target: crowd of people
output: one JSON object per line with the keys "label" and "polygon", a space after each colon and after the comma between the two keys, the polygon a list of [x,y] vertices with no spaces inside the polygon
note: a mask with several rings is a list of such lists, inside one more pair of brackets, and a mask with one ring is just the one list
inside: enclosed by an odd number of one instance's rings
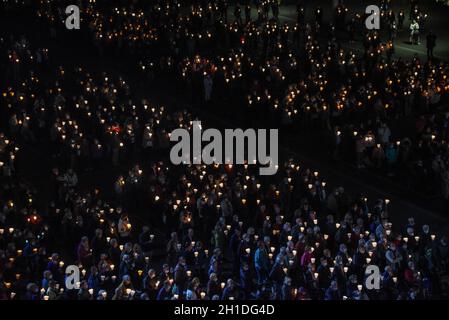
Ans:
{"label": "crowd of people", "polygon": [[[0,299],[59,300],[239,300],[243,299],[320,300],[408,300],[441,298],[448,294],[449,252],[447,236],[415,222],[413,216],[399,225],[391,223],[390,199],[368,199],[365,193],[350,194],[340,185],[330,186],[323,174],[286,157],[275,176],[259,176],[255,165],[173,165],[168,159],[171,131],[176,128],[190,129],[196,117],[190,110],[155,105],[150,98],[141,96],[127,74],[99,71],[92,67],[54,64],[58,52],[39,47],[30,37],[1,37],[0,67],[6,84],[1,90],[0,171]],[[394,58],[394,36],[383,43],[379,31],[355,36],[364,17],[350,12],[341,1],[335,8],[335,21],[330,25],[324,22],[321,8],[315,8],[313,21],[307,21],[304,6],[298,3],[297,20],[292,24],[280,22],[278,1],[244,2],[241,6],[222,1],[156,1],[124,5],[124,1],[108,1],[108,5],[98,1],[80,1],[91,39],[101,55],[134,56],[138,69],[151,81],[164,76],[179,82],[190,94],[189,103],[214,109],[225,96],[239,102],[234,110],[248,109],[255,122],[307,130],[313,128],[329,132],[334,146],[332,154],[335,158],[353,156],[358,167],[383,168],[391,175],[412,167],[414,173],[412,182],[430,192],[441,192],[449,199],[446,130],[449,117],[443,110],[449,86],[445,61]],[[61,35],[63,11],[56,1],[35,1],[36,15],[54,40]],[[48,162],[49,171],[37,173],[46,180],[44,189],[23,171],[32,164],[31,151]],[[399,117],[412,117],[416,122],[416,131],[402,137],[394,134],[388,122]],[[379,267],[381,275],[379,289],[366,286],[366,270],[369,265]],[[77,265],[81,273],[75,289],[66,287],[66,266]],[[338,44],[343,37],[353,42],[365,38],[361,52],[346,49]],[[105,190],[87,176],[100,173]],[[383,16],[395,17],[385,0]],[[417,3],[412,1],[411,18],[416,18]]]}
{"label": "crowd of people", "polygon": [[[317,130],[325,134],[333,156],[353,162],[356,166],[407,181],[408,188],[430,196],[437,195],[449,199],[445,131],[446,116],[444,106],[447,101],[449,86],[447,63],[433,57],[438,37],[430,30],[429,16],[421,8],[418,1],[411,1],[408,16],[405,9],[395,10],[389,1],[382,2],[381,30],[368,30],[364,27],[366,15],[351,10],[341,1],[336,2],[329,22],[323,18],[325,10],[320,7],[312,8],[299,1],[296,7],[296,19],[279,19],[279,3],[275,1],[261,1],[252,6],[250,1],[231,3],[224,1],[193,1],[183,4],[177,1],[156,1],[148,5],[124,5],[118,1],[106,6],[98,2],[82,3],[85,10],[83,23],[88,26],[91,39],[102,55],[111,52],[117,56],[129,55],[136,60],[137,68],[151,80],[156,76],[168,75],[181,83],[187,98],[193,105],[206,106],[221,104],[235,105],[238,112],[250,122],[258,126],[294,128],[302,133]],[[410,58],[394,57],[397,34],[407,33],[407,24],[418,24],[421,34],[428,33],[426,37],[427,62],[417,56]],[[44,2],[37,13],[45,21],[60,21],[65,14],[55,3]],[[416,130],[396,131],[387,124],[403,117],[416,121]],[[345,41],[361,44],[359,50],[341,44]],[[59,32],[57,26],[51,25],[49,33],[55,35]]]}

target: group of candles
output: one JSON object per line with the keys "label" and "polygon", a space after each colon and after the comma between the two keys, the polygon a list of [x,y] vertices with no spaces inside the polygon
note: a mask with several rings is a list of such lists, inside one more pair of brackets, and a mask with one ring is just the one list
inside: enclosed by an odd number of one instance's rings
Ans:
{"label": "group of candles", "polygon": [[[248,194],[250,190],[256,192],[256,206],[262,205],[262,198],[266,199],[270,197],[275,202],[287,195],[283,190],[288,193],[292,193],[296,179],[301,179],[311,193],[317,190],[325,192],[326,184],[318,171],[301,170],[297,163],[290,161],[284,167],[283,174],[289,188],[283,189],[279,182],[275,183],[271,191],[249,172],[249,165],[237,166],[228,165],[198,166],[190,166],[187,174],[181,185],[186,195],[154,193],[153,198],[155,202],[166,201],[174,211],[190,209],[194,200],[201,198],[205,203],[211,198],[218,212],[221,208],[220,204],[229,190],[236,187],[241,191],[237,198],[243,207],[249,205]],[[115,103],[105,106],[97,106],[90,97],[98,92],[113,101],[117,99],[117,90],[126,90],[127,84],[123,79],[113,82],[109,76],[100,79],[98,87],[88,73],[84,73],[85,82],[81,81],[86,98],[79,97],[72,110],[70,105],[63,103],[55,105],[57,111],[65,116],[55,123],[56,132],[62,140],[70,140],[71,147],[80,149],[80,144],[74,143],[74,137],[84,138],[77,121],[70,113],[76,111],[81,112],[85,119],[92,119],[96,125],[102,126],[109,135],[132,135],[136,126],[122,123],[117,124],[120,112],[131,113],[134,121],[138,123],[144,118],[151,118],[157,124],[166,120],[167,112],[163,107],[158,108],[143,104],[120,105]],[[195,57],[193,61],[184,61],[186,70],[195,64],[208,64],[206,73],[216,70],[232,71],[226,74],[227,82],[242,77],[242,63],[260,71],[275,74],[280,82],[285,80],[284,73],[275,58],[257,67],[252,60],[242,53],[238,54],[233,53],[226,57],[220,57],[212,64],[206,59]],[[298,95],[305,93],[313,85],[319,87],[322,92],[327,84],[323,69],[326,63],[317,62],[313,64],[317,71],[316,79],[312,79],[313,84],[301,83],[286,91],[286,99],[279,97],[278,101],[286,101],[285,106],[294,106]],[[376,249],[377,243],[368,230],[357,235],[352,231],[347,233],[347,238],[366,239],[372,248],[368,252],[371,257]],[[119,216],[113,214],[116,210],[109,211],[96,208],[93,211],[101,225],[109,218],[116,221]],[[174,119],[175,127],[191,128],[190,115],[179,113]],[[296,249],[289,249],[289,266],[283,272],[288,273],[298,258]],[[430,80],[438,78],[446,79],[443,67],[432,69]],[[133,178],[139,179],[148,172],[136,165],[131,172]],[[330,235],[324,234],[322,239],[311,246],[312,252],[316,251],[328,241]],[[8,237],[16,232],[16,227],[0,228],[0,237]],[[339,101],[345,102],[348,98],[349,88],[342,87],[338,93]],[[379,93],[373,89],[369,89],[364,93],[369,101]],[[269,258],[272,263],[278,248],[274,246],[269,246]],[[162,163],[157,165],[156,171],[169,171],[169,165]],[[55,95],[65,95],[65,90],[60,87],[51,89]],[[418,71],[410,75],[413,85],[418,85]],[[132,12],[117,10],[117,15],[134,17]],[[39,215],[33,214],[28,217],[29,224],[39,220]],[[226,236],[230,235],[232,227],[225,224],[222,228]],[[300,228],[301,234],[311,227],[305,220]],[[146,127],[146,134],[151,137],[155,132],[152,125]],[[184,217],[186,223],[191,223],[194,216],[188,212]],[[131,231],[132,226],[128,219],[124,224],[126,231]],[[133,296],[136,291],[126,288],[127,295]],[[317,218],[312,220],[313,227],[322,222]],[[8,145],[10,141],[3,137],[0,144]],[[113,226],[107,240],[117,232]],[[343,269],[346,274],[349,270],[351,260]],[[249,255],[255,253],[249,247],[244,250]],[[121,186],[126,184],[124,178],[117,180]],[[388,228],[384,235],[391,237],[392,231]],[[294,239],[290,233],[287,237],[288,243]],[[271,100],[272,93],[266,93],[266,99]],[[311,257],[311,264],[317,263],[317,258]],[[8,204],[11,210],[15,205],[11,200]],[[82,268],[81,272],[84,278],[88,272]],[[287,112],[297,113],[296,106]],[[273,228],[273,235],[277,235],[280,230]],[[261,100],[260,95],[248,101]],[[103,149],[103,145],[100,141],[96,148]],[[59,261],[59,267],[64,268],[64,261]],[[334,226],[338,229],[342,226],[338,221]],[[409,242],[409,237],[401,238],[405,243]],[[416,242],[420,241],[420,236],[413,236]],[[5,283],[5,288],[10,288],[12,283]],[[384,206],[388,206],[390,201],[386,198]],[[371,258],[366,258],[366,263],[371,264]],[[22,255],[22,250],[18,249],[17,256]],[[191,276],[193,271],[188,270],[186,275]],[[143,271],[138,270],[138,275],[142,277]],[[112,263],[109,268],[114,271],[115,267]],[[15,293],[11,292],[9,297],[14,298]],[[205,298],[205,293],[201,291],[201,298]],[[64,75],[65,71],[61,69],[59,74]],[[5,95],[14,95],[13,90]],[[238,176],[238,181],[229,178]],[[362,285],[358,285],[358,290],[362,291]],[[221,283],[221,288],[225,288],[225,283]],[[44,294],[43,299],[47,300],[48,296]],[[17,274],[16,278],[20,279],[21,274]],[[124,142],[120,141],[120,146],[124,146]],[[435,241],[435,234],[430,238]],[[93,295],[93,288],[88,290]],[[266,220],[272,219],[268,214]],[[316,271],[313,277],[318,278]],[[359,134],[355,130],[354,137]],[[309,50],[315,50],[312,45]],[[30,93],[29,98],[35,98]],[[330,267],[333,273],[335,267]],[[136,17],[141,18],[140,12]],[[242,227],[242,220],[238,223]],[[256,242],[259,236],[255,235]],[[284,218],[280,216],[281,223]],[[345,61],[340,55],[340,60]],[[292,62],[292,67],[297,62]],[[124,248],[121,244],[120,251]],[[40,110],[45,112],[46,108]]]}

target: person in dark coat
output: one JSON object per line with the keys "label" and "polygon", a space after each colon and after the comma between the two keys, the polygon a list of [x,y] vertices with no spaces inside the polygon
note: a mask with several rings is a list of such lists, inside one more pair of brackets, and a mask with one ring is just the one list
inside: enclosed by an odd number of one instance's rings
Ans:
{"label": "person in dark coat", "polygon": [[437,38],[435,34],[434,35],[432,31],[430,31],[426,38],[427,55],[428,59],[433,59],[434,57],[434,49],[436,45],[436,40]]}

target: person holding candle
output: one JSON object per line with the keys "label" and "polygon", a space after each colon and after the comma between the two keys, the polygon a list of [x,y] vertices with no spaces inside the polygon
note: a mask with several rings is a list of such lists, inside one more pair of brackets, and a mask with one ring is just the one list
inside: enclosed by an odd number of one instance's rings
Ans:
{"label": "person holding candle", "polygon": [[171,298],[171,294],[172,286],[169,280],[165,280],[159,291],[157,295],[156,300],[170,300]]}
{"label": "person holding candle", "polygon": [[181,297],[183,297],[188,284],[187,281],[187,277],[186,262],[185,258],[181,256],[180,258],[179,256],[178,262],[174,270],[174,286],[175,286],[173,290]]}
{"label": "person holding candle", "polygon": [[159,290],[160,281],[159,281],[157,277],[156,272],[154,269],[150,269],[147,274],[143,279],[142,281],[143,283],[142,287],[144,291],[148,294],[148,298],[151,300],[155,300],[156,297]]}
{"label": "person holding candle", "polygon": [[79,263],[87,267],[90,267],[92,263],[92,255],[90,250],[89,241],[88,237],[82,237],[77,250],[77,255]]}
{"label": "person holding candle", "polygon": [[185,299],[188,300],[198,300],[200,297],[199,288],[200,290],[200,282],[199,278],[194,277],[190,282],[187,288],[186,293]]}
{"label": "person holding candle", "polygon": [[222,293],[221,300],[238,300],[240,297],[240,293],[238,288],[235,283],[233,279],[228,279]]}

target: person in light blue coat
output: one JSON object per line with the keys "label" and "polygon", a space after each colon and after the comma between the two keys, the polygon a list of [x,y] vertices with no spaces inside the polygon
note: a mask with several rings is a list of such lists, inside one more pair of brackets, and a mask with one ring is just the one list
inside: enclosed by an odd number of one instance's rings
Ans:
{"label": "person in light blue coat", "polygon": [[267,251],[265,245],[263,241],[259,241],[258,244],[258,248],[255,253],[254,259],[254,263],[257,274],[259,284],[263,284],[266,281],[270,267],[269,259]]}

